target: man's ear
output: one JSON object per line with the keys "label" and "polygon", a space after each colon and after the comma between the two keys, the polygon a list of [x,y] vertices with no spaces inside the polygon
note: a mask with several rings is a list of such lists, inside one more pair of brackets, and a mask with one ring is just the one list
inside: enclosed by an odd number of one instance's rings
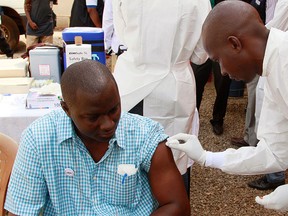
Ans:
{"label": "man's ear", "polygon": [[238,52],[241,51],[242,47],[241,41],[236,37],[234,36],[229,36],[227,39],[232,49],[233,49]]}
{"label": "man's ear", "polygon": [[61,106],[63,110],[64,110],[68,117],[69,116],[70,117],[69,111],[69,107],[68,107],[66,102],[62,101],[60,101]]}

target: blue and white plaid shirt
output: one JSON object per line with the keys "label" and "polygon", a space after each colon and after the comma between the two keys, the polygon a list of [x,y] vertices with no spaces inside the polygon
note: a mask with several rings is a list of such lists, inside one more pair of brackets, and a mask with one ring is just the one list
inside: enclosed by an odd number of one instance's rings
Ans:
{"label": "blue and white plaid shirt", "polygon": [[[162,127],[157,123],[147,118],[123,112],[114,138],[109,141],[109,148],[101,160],[96,164],[75,132],[72,122],[62,110],[57,110],[37,120],[29,126],[23,134],[11,176],[5,204],[5,209],[17,215],[38,215],[42,208],[45,215],[96,215],[105,216],[120,215],[142,216],[150,215],[157,206],[157,202],[151,193],[147,175],[150,167],[152,157],[159,142],[167,138]],[[136,174],[128,176],[123,182],[123,176],[117,173],[118,164],[134,164],[138,169]]]}

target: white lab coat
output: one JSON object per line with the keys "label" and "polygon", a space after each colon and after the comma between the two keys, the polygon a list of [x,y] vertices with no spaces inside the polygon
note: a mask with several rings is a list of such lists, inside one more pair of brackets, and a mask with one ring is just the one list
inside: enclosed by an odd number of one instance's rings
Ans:
{"label": "white lab coat", "polygon": [[120,45],[124,45],[123,44],[118,38],[115,31],[114,26],[113,17],[113,13],[112,0],[106,0],[105,3],[103,13],[102,28],[104,32],[104,40],[105,48],[106,50],[111,47],[114,53],[117,53]]}
{"label": "white lab coat", "polygon": [[[149,117],[161,123],[165,127],[165,132],[169,135],[173,135],[180,132],[188,133],[197,132],[199,126],[194,119],[195,124],[192,128],[193,117],[199,117],[195,115],[196,105],[196,94],[194,77],[190,62],[191,61],[197,64],[203,64],[208,57],[203,48],[200,38],[202,25],[211,8],[210,0],[113,0],[114,23],[117,34],[121,40],[127,45],[128,50],[118,58],[114,71],[114,75],[119,88],[123,110],[128,111],[132,108],[139,102],[144,99],[144,106],[143,111],[145,116]],[[178,168],[182,174],[186,172],[188,159],[185,154],[185,158],[181,161],[176,161]]]}
{"label": "white lab coat", "polygon": [[266,77],[266,82],[264,88],[264,98],[257,133],[257,137],[260,141],[258,142],[257,147],[245,147],[237,149],[227,149],[225,152],[215,153],[208,152],[205,165],[221,169],[222,171],[233,174],[243,174],[248,175],[272,173],[286,170],[288,167],[288,87],[288,60],[287,56],[288,50],[288,32],[283,32],[277,29],[271,28],[265,52],[263,64],[263,72],[262,76]]}
{"label": "white lab coat", "polygon": [[[283,31],[287,31],[288,29],[288,0],[280,0],[278,1],[272,0],[266,2],[268,3],[269,2],[270,7],[269,8],[270,12],[267,12],[271,15],[268,18],[267,13],[266,11],[266,22],[267,22],[266,26],[268,29],[275,28],[279,29]],[[266,81],[266,77],[260,77],[256,88],[256,100],[255,115],[256,123],[255,127],[257,130],[258,126],[259,120],[263,102],[264,94],[264,86]]]}
{"label": "white lab coat", "polygon": [[288,29],[288,12],[287,14],[288,8],[288,0],[278,0],[278,1],[275,8],[274,14],[272,20],[267,20],[270,22],[267,22],[266,27],[269,29],[273,28],[272,27],[285,31]]}

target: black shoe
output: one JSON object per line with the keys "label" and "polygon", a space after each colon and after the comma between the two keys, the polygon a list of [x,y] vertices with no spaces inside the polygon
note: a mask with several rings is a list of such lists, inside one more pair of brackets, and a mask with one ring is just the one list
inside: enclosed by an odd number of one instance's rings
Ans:
{"label": "black shoe", "polygon": [[224,129],[223,128],[223,124],[221,124],[212,120],[210,120],[211,126],[212,124],[213,131],[216,135],[220,135],[223,134]]}
{"label": "black shoe", "polygon": [[233,145],[238,147],[242,147],[246,146],[246,147],[250,145],[242,138],[232,137],[230,142],[232,146]]}
{"label": "black shoe", "polygon": [[250,182],[248,182],[248,186],[252,188],[254,188],[260,190],[269,190],[274,189],[281,185],[284,185],[285,184],[285,180],[279,181],[281,182],[276,182],[272,183],[268,182],[266,176],[264,176],[260,178]]}

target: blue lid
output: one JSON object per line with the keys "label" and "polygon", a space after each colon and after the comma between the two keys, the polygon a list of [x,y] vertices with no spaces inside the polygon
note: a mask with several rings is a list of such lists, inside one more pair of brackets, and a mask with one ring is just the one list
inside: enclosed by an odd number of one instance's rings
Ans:
{"label": "blue lid", "polygon": [[102,28],[90,27],[68,27],[70,28],[65,28],[62,32],[62,37],[64,41],[68,41],[73,40],[74,42],[74,37],[76,36],[80,36],[84,39],[82,40],[100,39],[104,39],[104,30],[103,32]]}

